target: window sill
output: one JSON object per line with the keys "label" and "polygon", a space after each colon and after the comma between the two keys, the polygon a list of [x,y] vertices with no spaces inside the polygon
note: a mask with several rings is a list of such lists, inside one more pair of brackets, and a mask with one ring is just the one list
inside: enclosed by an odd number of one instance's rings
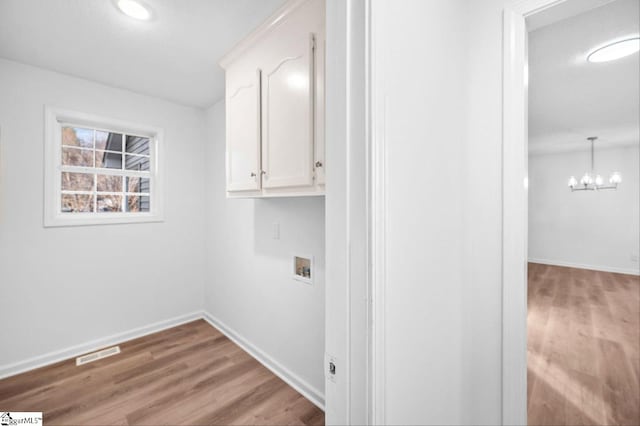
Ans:
{"label": "window sill", "polygon": [[164,222],[164,217],[157,214],[146,214],[142,213],[133,215],[129,214],[109,213],[100,214],[92,213],[69,213],[71,214],[58,215],[54,217],[45,218],[44,223],[44,228],[55,227],[93,226],[106,225],[123,224],[154,223]]}

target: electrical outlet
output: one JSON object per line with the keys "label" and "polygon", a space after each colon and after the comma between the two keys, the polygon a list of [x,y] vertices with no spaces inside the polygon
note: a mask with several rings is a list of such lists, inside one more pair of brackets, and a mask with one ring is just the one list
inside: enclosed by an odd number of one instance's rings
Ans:
{"label": "electrical outlet", "polygon": [[280,238],[280,227],[279,223],[273,223],[272,228],[272,236],[274,240],[279,240]]}
{"label": "electrical outlet", "polygon": [[636,253],[632,253],[630,257],[630,260],[633,262],[637,262],[635,263],[639,262],[639,255]]}
{"label": "electrical outlet", "polygon": [[326,364],[325,376],[328,380],[334,383],[336,382],[337,375],[338,369],[338,363],[335,357],[325,353],[325,366]]}

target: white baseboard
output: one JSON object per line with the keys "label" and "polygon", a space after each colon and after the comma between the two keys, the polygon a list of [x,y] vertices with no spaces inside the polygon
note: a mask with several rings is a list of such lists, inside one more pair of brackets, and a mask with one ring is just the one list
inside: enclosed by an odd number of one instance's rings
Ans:
{"label": "white baseboard", "polygon": [[301,378],[276,361],[272,358],[212,315],[205,311],[204,314],[204,319],[252,356],[259,362],[292,387],[305,397],[315,405],[324,411],[324,394]]}
{"label": "white baseboard", "polygon": [[0,366],[0,379],[4,378],[49,365],[95,351],[102,348],[122,343],[126,341],[141,337],[199,319],[203,319],[203,315],[201,311],[197,311],[192,313],[172,318],[130,330],[76,345],[18,362]]}
{"label": "white baseboard", "polygon": [[621,268],[604,266],[590,265],[568,262],[554,260],[540,259],[530,258],[527,260],[531,263],[536,263],[554,266],[569,267],[574,268],[591,270],[624,274],[640,276],[640,269]]}

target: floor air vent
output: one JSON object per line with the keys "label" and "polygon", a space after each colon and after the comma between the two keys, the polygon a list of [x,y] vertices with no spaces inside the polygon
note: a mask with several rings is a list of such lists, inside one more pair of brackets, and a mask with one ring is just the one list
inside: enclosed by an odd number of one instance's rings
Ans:
{"label": "floor air vent", "polygon": [[81,356],[76,358],[76,365],[79,366],[111,356],[119,354],[120,350],[119,346],[116,346],[109,348]]}

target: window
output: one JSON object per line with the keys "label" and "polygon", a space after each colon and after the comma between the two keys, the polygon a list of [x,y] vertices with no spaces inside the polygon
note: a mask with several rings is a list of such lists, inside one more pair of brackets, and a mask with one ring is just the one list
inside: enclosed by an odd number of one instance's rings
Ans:
{"label": "window", "polygon": [[159,166],[162,130],[83,114],[46,108],[45,161],[45,226],[91,225],[98,224],[162,221],[162,181]]}

